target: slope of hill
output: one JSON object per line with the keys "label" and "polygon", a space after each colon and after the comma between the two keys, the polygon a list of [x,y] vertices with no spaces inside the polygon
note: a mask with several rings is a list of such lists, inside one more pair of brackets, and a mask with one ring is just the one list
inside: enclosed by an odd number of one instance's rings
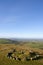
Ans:
{"label": "slope of hill", "polygon": [[0,44],[9,44],[13,43],[11,44],[16,43],[17,45],[18,41],[14,40],[6,39],[0,39]]}

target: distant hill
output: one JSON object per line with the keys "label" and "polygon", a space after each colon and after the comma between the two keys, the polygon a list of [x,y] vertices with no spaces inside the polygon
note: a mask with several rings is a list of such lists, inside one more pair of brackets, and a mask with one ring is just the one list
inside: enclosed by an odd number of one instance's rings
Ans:
{"label": "distant hill", "polygon": [[4,39],[0,38],[0,44],[11,44],[16,43],[17,45],[18,41],[9,39]]}

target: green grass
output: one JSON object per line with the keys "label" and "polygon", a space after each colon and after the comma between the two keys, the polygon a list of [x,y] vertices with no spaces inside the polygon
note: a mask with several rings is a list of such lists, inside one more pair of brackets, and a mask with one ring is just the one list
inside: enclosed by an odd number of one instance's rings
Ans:
{"label": "green grass", "polygon": [[41,63],[37,61],[25,61],[25,62],[12,60],[13,59],[8,59],[4,57],[4,59],[2,59],[1,58],[0,65],[43,65],[43,63]]}

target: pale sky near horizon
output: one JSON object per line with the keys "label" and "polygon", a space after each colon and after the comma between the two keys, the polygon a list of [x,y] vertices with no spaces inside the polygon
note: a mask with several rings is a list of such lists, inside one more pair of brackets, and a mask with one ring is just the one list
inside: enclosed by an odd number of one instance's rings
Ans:
{"label": "pale sky near horizon", "polygon": [[43,38],[43,0],[0,0],[0,38],[12,38],[10,37],[15,38]]}

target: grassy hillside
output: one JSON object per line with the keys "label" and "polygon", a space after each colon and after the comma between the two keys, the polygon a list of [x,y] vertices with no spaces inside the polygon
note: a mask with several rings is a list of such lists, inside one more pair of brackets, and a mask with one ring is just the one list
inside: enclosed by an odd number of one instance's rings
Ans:
{"label": "grassy hillside", "polygon": [[[10,52],[14,49],[18,50],[16,51],[21,51],[21,50],[25,51],[25,52],[27,55],[29,51],[32,50],[36,52],[38,52],[42,54],[43,54],[43,49],[40,48],[43,48],[43,42],[21,42],[20,44],[9,44],[5,42],[9,42],[10,41],[12,43],[11,40],[6,40],[4,39],[5,40],[0,40],[0,65],[43,65],[43,58],[38,60],[34,60],[30,61],[32,60],[28,61],[21,61],[10,59],[7,57],[8,52]],[[3,44],[4,41],[5,44]]]}
{"label": "grassy hillside", "polygon": [[17,45],[18,41],[14,40],[6,39],[0,39],[0,44],[12,44],[16,43]]}

